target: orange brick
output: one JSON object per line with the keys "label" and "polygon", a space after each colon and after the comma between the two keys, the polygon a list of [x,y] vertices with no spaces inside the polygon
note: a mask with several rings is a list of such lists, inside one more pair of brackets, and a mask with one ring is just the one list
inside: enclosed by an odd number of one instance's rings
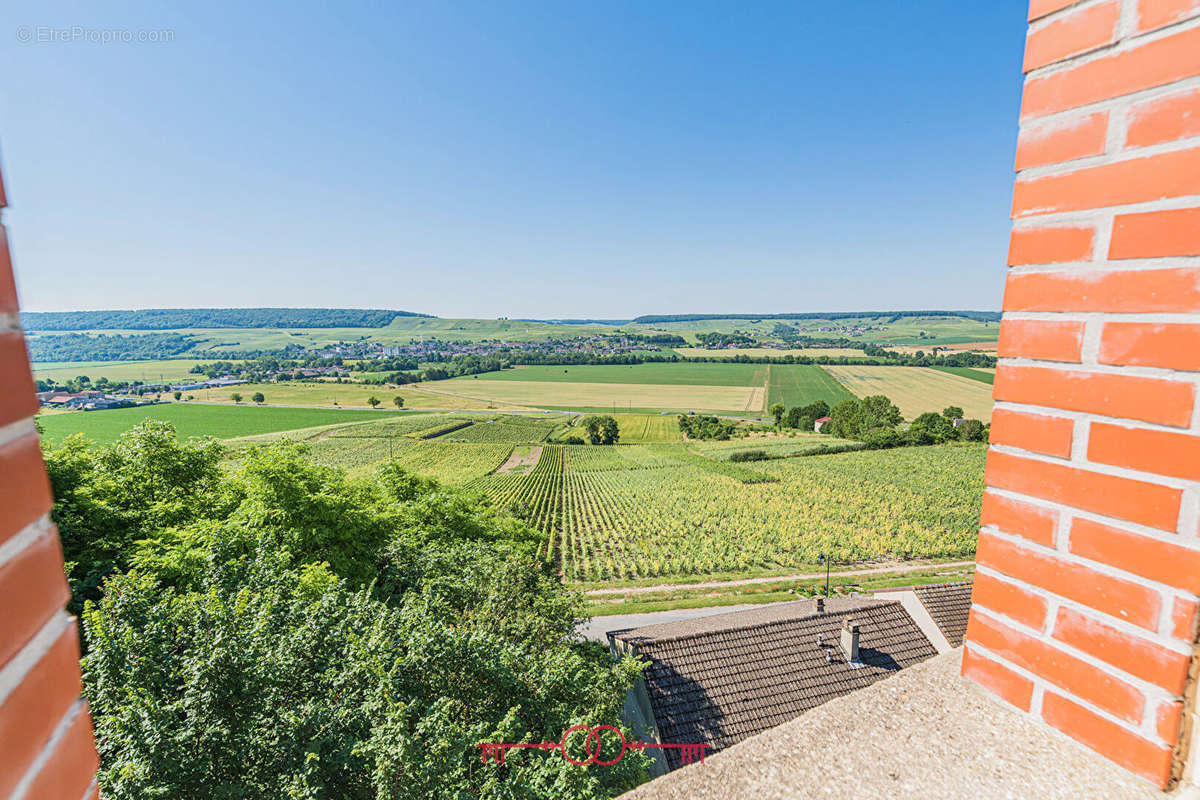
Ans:
{"label": "orange brick", "polygon": [[1029,9],[1028,20],[1032,21],[1039,18],[1079,2],[1081,0],[1030,0]]}
{"label": "orange brick", "polygon": [[1154,430],[1137,429],[1102,423],[1093,423],[1089,434],[1088,457],[1090,461],[1192,480],[1200,480],[1200,436]]}
{"label": "orange brick", "polygon": [[1102,112],[1062,123],[1050,124],[1032,128],[1022,128],[1018,140],[1015,167],[1018,171],[1033,167],[1070,161],[1081,158],[1103,154],[1106,148],[1106,137],[1108,121],[1108,112]]}
{"label": "orange brick", "polygon": [[1153,631],[1157,630],[1160,598],[1157,592],[1143,585],[1100,574],[1083,565],[1063,560],[1059,557],[1016,545],[987,533],[982,533],[978,542],[977,563],[1017,579],[1075,601],[1103,613]]}
{"label": "orange brick", "polygon": [[1165,702],[1160,705],[1156,713],[1156,731],[1163,741],[1173,745],[1179,738],[1183,704],[1182,700],[1172,702]]}
{"label": "orange brick", "polygon": [[1199,607],[1195,600],[1180,598],[1175,598],[1172,607],[1171,623],[1172,627],[1171,634],[1174,638],[1189,642],[1196,642],[1196,613]]}
{"label": "orange brick", "polygon": [[1200,268],[1173,268],[1167,269],[1124,271],[1097,271],[1086,273],[1028,273],[1010,272],[1007,276],[1003,307],[1005,311],[1176,313],[1193,313],[1200,305]]}
{"label": "orange brick", "polygon": [[1083,261],[1091,260],[1093,253],[1094,228],[1088,227],[1047,227],[1028,229],[1015,229],[1011,232],[1008,263],[1012,266],[1020,266]]}
{"label": "orange brick", "polygon": [[3,225],[0,225],[0,312],[14,312],[18,310],[17,296],[11,264],[11,260],[6,231]]}
{"label": "orange brick", "polygon": [[[1059,516],[1058,512],[1021,502],[986,491],[983,497],[981,516],[981,525],[991,525],[1008,534],[1020,536],[1029,540],[1049,547],[1054,545],[1056,529]],[[995,416],[993,416],[993,432],[995,429]],[[976,576],[976,587],[980,577]]]}
{"label": "orange brick", "polygon": [[1142,147],[1192,136],[1200,135],[1200,90],[1191,90],[1143,102],[1132,107],[1129,112],[1129,120],[1125,147]]}
{"label": "orange brick", "polygon": [[63,631],[55,642],[0,706],[0,741],[5,745],[0,750],[0,797],[8,797],[47,742],[55,728],[80,694],[81,688],[77,626],[72,622]]}
{"label": "orange brick", "polygon": [[1183,695],[1191,656],[1173,651],[1139,637],[1132,636],[1084,615],[1073,609],[1063,607],[1059,609],[1054,625],[1053,638],[1091,655],[1129,674],[1156,685],[1176,695]]}
{"label": "orange brick", "polygon": [[992,416],[989,440],[993,443],[1006,445],[1061,458],[1069,458],[1071,451],[1074,425],[1073,421],[1065,418],[1018,412],[996,408]]}
{"label": "orange brick", "polygon": [[1041,629],[1045,624],[1048,606],[1046,600],[1015,585],[986,575],[977,573],[974,577],[972,595],[972,603],[1013,619],[1035,629]]}
{"label": "orange brick", "polygon": [[1152,743],[1129,730],[1098,715],[1052,692],[1045,692],[1042,714],[1047,723],[1104,756],[1131,771],[1146,778],[1165,789],[1169,781],[1172,757],[1172,748]]}
{"label": "orange brick", "polygon": [[1109,322],[1105,325],[1101,335],[1099,361],[1104,364],[1145,366],[1192,371],[1200,371],[1200,325]]}
{"label": "orange brick", "polygon": [[22,418],[32,416],[38,409],[35,393],[35,388],[30,370],[28,355],[22,335],[16,332],[0,333],[0,386],[4,387],[0,394],[0,427]]}
{"label": "orange brick", "polygon": [[49,482],[42,462],[40,449],[36,435],[30,434],[0,447],[0,544],[49,511],[52,505]]}
{"label": "orange brick", "polygon": [[1200,587],[1200,551],[1194,550],[1089,520],[1076,518],[1072,523],[1069,538],[1069,550],[1076,555],[1106,564],[1142,577],[1195,593]]}
{"label": "orange brick", "polygon": [[962,675],[994,693],[1007,702],[1025,711],[1030,710],[1033,687],[1033,682],[1000,664],[977,654],[968,646],[964,645],[961,670]]}
{"label": "orange brick", "polygon": [[998,351],[999,357],[1022,357],[1031,359],[1079,363],[1085,326],[1082,322],[1068,321],[1043,321],[1003,319],[1000,325]]}
{"label": "orange brick", "polygon": [[1200,0],[1139,0],[1137,29],[1139,33],[1153,30],[1185,19],[1189,17],[1200,13]]}
{"label": "orange brick", "polygon": [[[1200,255],[1200,208],[1116,215],[1109,253],[1109,259],[1122,259]],[[1196,113],[1200,119],[1200,107]]]}
{"label": "orange brick", "polygon": [[92,721],[86,708],[75,716],[64,735],[32,781],[26,796],[32,798],[81,798],[89,787],[99,765],[92,732]]}
{"label": "orange brick", "polygon": [[994,400],[1029,404],[1182,427],[1189,426],[1195,397],[1195,385],[1180,381],[1127,375],[1001,364],[996,371],[993,393]]}
{"label": "orange brick", "polygon": [[1120,11],[1119,4],[1116,0],[1075,11],[1028,33],[1024,61],[1024,71],[1028,72],[1042,66],[1110,44],[1115,40]]}
{"label": "orange brick", "polygon": [[1081,210],[1200,194],[1200,147],[1123,160],[1122,161],[1029,180],[1019,180],[1015,183],[1012,210],[1013,218],[1038,214]]}
{"label": "orange brick", "polygon": [[1037,117],[1168,84],[1200,74],[1200,29],[1193,28],[1142,45],[1133,49],[1100,57],[1083,64],[1043,77],[1027,80],[1024,90],[1021,115],[1023,119]]}
{"label": "orange brick", "polygon": [[42,627],[69,599],[70,595],[63,571],[63,559],[57,535],[50,530],[0,567],[0,597],[4,598],[4,613],[0,617],[0,665],[4,664],[33,638]]}
{"label": "orange brick", "polygon": [[988,454],[985,481],[988,486],[1049,500],[1096,513],[1115,517],[1172,532],[1176,529],[1182,494],[1180,490],[1152,483],[1087,471],[1074,466],[1037,461],[991,450]]}
{"label": "orange brick", "polygon": [[967,642],[978,645],[1020,667],[1029,671],[1131,723],[1141,722],[1145,700],[1141,692],[1128,683],[1057,648],[977,613],[970,613],[966,638]]}

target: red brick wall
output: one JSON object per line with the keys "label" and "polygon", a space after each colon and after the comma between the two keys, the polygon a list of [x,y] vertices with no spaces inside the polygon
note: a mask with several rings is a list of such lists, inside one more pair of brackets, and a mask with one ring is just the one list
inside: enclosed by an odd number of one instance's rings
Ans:
{"label": "red brick wall", "polygon": [[[98,797],[94,776],[98,764],[87,707],[80,695],[79,643],[76,622],[62,608],[69,598],[58,535],[48,516],[52,501],[32,417],[38,407],[19,319],[6,230],[0,224],[0,798],[84,800]],[[0,209],[6,204],[0,182]]]}
{"label": "red brick wall", "polygon": [[1197,595],[1200,591],[1200,250],[1200,0],[1032,0],[1027,40],[1010,252],[978,557],[978,571],[962,672],[1008,702],[1163,787],[1185,767],[1184,739],[1191,715],[1181,713],[1197,634]]}

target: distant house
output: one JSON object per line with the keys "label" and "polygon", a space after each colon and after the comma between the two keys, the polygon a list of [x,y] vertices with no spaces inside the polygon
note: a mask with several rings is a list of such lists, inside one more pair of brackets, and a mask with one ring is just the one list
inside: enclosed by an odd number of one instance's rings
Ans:
{"label": "distant house", "polygon": [[[870,598],[829,598],[789,603],[683,621],[607,632],[610,648],[614,655],[635,654],[650,663],[626,700],[625,721],[641,740],[661,743],[706,744],[709,755],[798,716],[830,700],[853,692],[936,655],[939,650],[923,629],[907,608],[908,603]],[[656,749],[655,776],[684,764],[681,749]]]}
{"label": "distant house", "polygon": [[822,426],[826,423],[831,421],[831,419],[828,415],[815,420],[814,426],[814,432],[820,432]]}

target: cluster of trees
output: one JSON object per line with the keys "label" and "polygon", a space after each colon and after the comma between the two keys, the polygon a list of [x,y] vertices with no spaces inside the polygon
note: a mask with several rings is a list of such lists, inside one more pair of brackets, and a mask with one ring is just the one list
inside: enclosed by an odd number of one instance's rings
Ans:
{"label": "cluster of trees", "polygon": [[805,406],[788,409],[778,402],[769,409],[775,420],[776,426],[809,431],[814,430],[816,421],[830,414],[830,406],[824,400],[819,400]]}
{"label": "cluster of trees", "polygon": [[921,311],[875,312],[816,312],[765,314],[695,314],[673,315],[645,315],[634,318],[633,323],[644,324],[732,319],[756,322],[764,320],[832,320],[859,319],[893,323],[903,318],[920,317],[958,317],[983,322],[998,322],[1001,317],[1000,312],[968,311],[925,310]]}
{"label": "cluster of trees", "polygon": [[[581,596],[566,589],[537,553],[541,537],[522,521],[387,463],[366,479],[310,462],[303,445],[285,441],[248,449],[236,470],[223,469],[224,448],[213,440],[180,441],[168,423],[148,422],[102,448],[75,437],[45,451],[72,592],[70,608],[83,619],[83,674],[101,755],[100,790],[106,798],[207,797],[401,800],[409,798],[613,797],[644,781],[649,761],[641,751],[628,751],[613,766],[577,766],[539,752],[512,751],[505,765],[480,764],[478,743],[555,741],[574,724],[615,724],[641,666],[631,659],[614,662],[603,647],[579,640],[574,624],[587,614]],[[615,759],[618,744],[604,739],[604,759]],[[583,736],[568,741],[583,761]]]}
{"label": "cluster of trees", "polygon": [[386,326],[398,317],[427,317],[431,315],[403,311],[383,310],[300,308],[204,308],[200,309],[157,309],[56,312],[24,312],[21,316],[22,326],[27,330],[47,330],[70,331],[109,329],[136,330],[164,330],[186,328],[317,328],[358,327],[377,328]]}
{"label": "cluster of trees", "polygon": [[707,332],[698,334],[697,339],[700,346],[706,348],[715,348],[732,346],[756,346],[762,344],[759,340],[739,332],[726,333],[716,332]]}
{"label": "cluster of trees", "polygon": [[902,418],[898,409],[886,396],[877,395],[860,399],[849,399],[834,406],[829,412],[830,420],[820,430],[844,438],[862,441],[870,448],[885,448],[906,445],[924,445],[955,441],[985,441],[988,428],[979,420],[963,419],[963,409],[950,405],[942,413],[928,412],[921,414],[904,430],[897,429]]}
{"label": "cluster of trees", "polygon": [[77,361],[156,360],[176,357],[207,341],[194,335],[173,333],[120,335],[116,334],[87,335],[78,333],[31,336],[27,341],[32,361]]}
{"label": "cluster of trees", "polygon": [[720,440],[728,440],[734,435],[737,429],[737,422],[729,420],[723,420],[715,416],[691,414],[693,415],[681,415],[678,420],[679,428],[690,439]]}
{"label": "cluster of trees", "polygon": [[[609,445],[616,444],[619,440],[619,427],[615,418],[608,415],[590,415],[582,419],[580,423],[586,433],[588,443],[595,445]],[[566,442],[570,444],[582,444],[583,440],[578,437],[568,437]]]}

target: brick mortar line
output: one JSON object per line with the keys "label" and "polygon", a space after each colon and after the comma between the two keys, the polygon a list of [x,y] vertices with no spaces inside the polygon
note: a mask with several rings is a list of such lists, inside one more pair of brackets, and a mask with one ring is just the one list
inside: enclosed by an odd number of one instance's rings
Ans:
{"label": "brick mortar line", "polygon": [[38,540],[49,532],[53,534],[54,528],[47,513],[5,541],[0,546],[0,568],[20,555]]}
{"label": "brick mortar line", "polygon": [[1096,422],[1130,428],[1183,435],[1188,435],[1200,432],[1200,428],[1182,428],[1138,420],[1106,416],[1090,412],[1084,412],[1005,400],[995,400],[994,408],[1023,413],[1059,417],[1077,421]]}
{"label": "brick mortar line", "polygon": [[[1090,276],[1101,277],[1106,274],[1133,272],[1172,270],[1191,270],[1200,269],[1200,257],[1157,257],[1137,259],[1049,263],[1045,264],[1012,266],[1008,268],[1007,273],[1020,275],[1029,274],[1061,274],[1083,277]],[[1151,314],[1172,315],[1194,314],[1197,312],[1149,312],[1127,311],[1057,311],[1023,312],[1003,308],[1005,314],[1023,313],[1096,314]]]}
{"label": "brick mortar line", "polygon": [[[1049,604],[1052,600],[1057,602],[1058,606],[1090,616],[1102,623],[1132,637],[1160,646],[1178,655],[1190,656],[1192,652],[1192,644],[1176,639],[1160,631],[1150,631],[1077,601],[1056,594],[1052,591],[999,571],[987,564],[981,564],[977,570],[981,574],[1016,587],[1047,601],[1048,605],[1047,620],[1042,634],[1050,636],[1055,615],[1050,613]],[[988,608],[991,613],[1009,618],[1005,612]],[[1163,607],[1170,608],[1170,604],[1166,603]]]}
{"label": "brick mortar line", "polygon": [[27,417],[0,427],[0,447],[7,445],[25,436],[32,434],[36,434],[36,428],[33,417]]}
{"label": "brick mortar line", "polygon": [[0,670],[0,707],[5,702],[14,689],[18,687],[28,674],[44,656],[62,633],[68,628],[71,618],[64,610],[59,609],[42,627],[34,637],[6,664]]}
{"label": "brick mortar line", "polygon": [[[1028,33],[1033,34],[1057,22],[1070,17],[1077,12],[1081,12],[1107,3],[1111,0],[1082,0],[1082,1],[1046,14],[1028,22]],[[1119,4],[1122,0],[1116,0]]]}
{"label": "brick mortar line", "polygon": [[1015,183],[1020,184],[1051,177],[1063,176],[1099,167],[1113,165],[1144,158],[1148,158],[1176,152],[1194,149],[1200,145],[1200,134],[1142,147],[1124,149],[1117,152],[1083,157],[1064,162],[1028,167],[1016,173]]}
{"label": "brick mortar line", "polygon": [[1200,324],[1200,312],[1183,313],[1105,312],[1071,311],[1065,312],[1042,311],[1005,311],[1001,321],[1060,322],[1137,323],[1150,325],[1171,324],[1193,325]]}
{"label": "brick mortar line", "polygon": [[1090,364],[1079,362],[1067,362],[1036,359],[1023,356],[1019,357],[1002,357],[997,359],[997,366],[1046,368],[1064,372],[1086,371],[1095,374],[1114,376],[1147,378],[1168,380],[1184,384],[1191,384],[1200,388],[1200,372],[1159,367],[1153,367],[1132,365]]}
{"label": "brick mortar line", "polygon": [[[1181,695],[1174,695],[1161,687],[1125,672],[1118,667],[1075,648],[1060,640],[1051,638],[1049,634],[1031,633],[1034,629],[1018,621],[1001,618],[990,608],[972,603],[972,609],[979,608],[987,616],[1019,632],[1024,636],[1038,641],[1100,670],[1114,679],[1128,685],[1142,694],[1144,702],[1142,720],[1135,726],[1127,720],[1121,720],[1122,724],[1135,730],[1144,731],[1155,739],[1159,741],[1154,723],[1155,713],[1159,705],[1179,700]],[[1052,686],[1059,685],[1043,677]],[[1113,713],[1105,711],[1109,716]]]}
{"label": "brick mortar line", "polygon": [[1033,213],[1011,218],[1012,229],[1023,230],[1029,228],[1070,226],[1075,225],[1100,224],[1105,216],[1147,213],[1159,211],[1186,210],[1200,206],[1200,193],[1176,197],[1079,209]]}
{"label": "brick mortar line", "polygon": [[1136,0],[1119,0],[1117,25],[1114,32],[1115,38],[1119,41],[1138,36],[1137,26],[1140,20],[1140,3]]}
{"label": "brick mortar line", "polygon": [[[1144,483],[1150,483],[1181,491],[1200,486],[1200,482],[1193,480],[1155,473],[1149,473],[1121,466],[1088,461],[1081,462],[1054,457],[1002,443],[994,443],[989,447],[994,451],[1051,465],[1078,469],[1093,473],[1132,480]],[[1177,533],[1176,527],[1167,533]]]}
{"label": "brick mortar line", "polygon": [[78,698],[61,718],[42,749],[28,766],[22,778],[15,787],[11,795],[12,800],[25,800],[29,788],[37,777],[42,768],[48,764],[57,747],[65,737],[72,723],[86,707],[86,703],[82,698]]}
{"label": "brick mortar line", "polygon": [[1049,64],[1038,67],[1025,73],[1025,88],[1033,81],[1038,81],[1110,57],[1138,50],[1148,45],[1200,27],[1200,15],[1178,21],[1144,33],[1136,33],[1099,48],[1058,60]]}
{"label": "brick mortar line", "polygon": [[1038,116],[1024,117],[1019,120],[1019,128],[1022,132],[1027,128],[1052,124],[1056,121],[1068,122],[1077,117],[1081,118],[1092,114],[1131,107],[1166,96],[1200,87],[1200,75],[1183,78],[1173,82],[1138,90],[1114,97],[1105,98],[1083,105],[1044,114]]}
{"label": "brick mortar line", "polygon": [[[1163,590],[1171,590],[1175,588],[1136,574],[1127,572],[1111,565],[1082,557],[1075,553],[1059,551],[1015,534],[1007,533],[991,526],[985,526],[985,532],[1013,545],[1017,545],[1044,556],[1052,557],[1060,561],[1077,566],[1107,577],[1138,585],[1156,592],[1161,600],[1166,594]],[[1099,613],[1114,619],[1120,619],[1098,609],[1090,609],[1094,613]],[[976,561],[977,570],[980,565],[991,568],[988,564]],[[1157,630],[1141,629],[1157,636]],[[1042,591],[1061,596],[1043,587]]]}
{"label": "brick mortar line", "polygon": [[[1168,743],[1161,739],[1151,725],[1149,733],[1145,726],[1145,719],[1135,726],[1127,720],[1116,717],[1110,712],[1076,695],[1071,689],[1060,686],[1056,683],[1009,660],[973,640],[968,639],[964,641],[969,644],[974,651],[985,653],[992,659],[1038,686],[1064,696],[1102,718],[1120,726],[1125,730],[1141,738],[1170,748],[1174,743]],[[972,606],[984,610],[985,616],[992,616],[982,606]]]}
{"label": "brick mortar line", "polygon": [[79,800],[90,800],[98,790],[98,778],[94,777]]}
{"label": "brick mortar line", "polygon": [[[1112,527],[1162,543],[1175,545],[1193,551],[1199,549],[1198,543],[1184,540],[1176,534],[1155,529],[1144,525],[1059,503],[1001,487],[985,486],[985,490],[1000,497],[1032,505],[1044,511],[1051,511],[1066,516]],[[1160,584],[1174,592],[1186,594],[1189,598],[1198,596],[1186,589]],[[1055,552],[1068,552],[1056,550],[1056,548],[1046,548]],[[1139,581],[1148,579],[1137,576]],[[981,526],[981,530],[990,526]]]}

